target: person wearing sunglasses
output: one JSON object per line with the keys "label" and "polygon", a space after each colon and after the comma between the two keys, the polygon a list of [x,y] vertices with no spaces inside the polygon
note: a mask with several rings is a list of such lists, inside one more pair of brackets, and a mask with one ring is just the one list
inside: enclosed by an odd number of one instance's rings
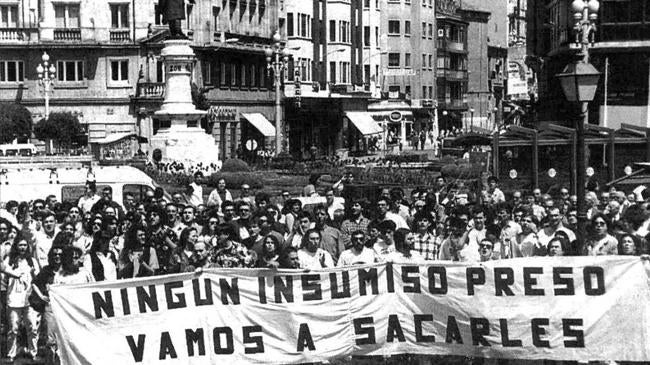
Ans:
{"label": "person wearing sunglasses", "polygon": [[478,250],[481,263],[482,262],[484,262],[492,260],[493,253],[494,249],[494,244],[490,239],[486,238],[485,238],[478,244],[479,248]]}
{"label": "person wearing sunglasses", "polygon": [[601,213],[598,213],[593,216],[591,220],[590,231],[590,236],[585,243],[582,254],[591,256],[604,255],[618,255],[618,240],[613,236],[609,234],[609,230],[610,222],[606,215]]}

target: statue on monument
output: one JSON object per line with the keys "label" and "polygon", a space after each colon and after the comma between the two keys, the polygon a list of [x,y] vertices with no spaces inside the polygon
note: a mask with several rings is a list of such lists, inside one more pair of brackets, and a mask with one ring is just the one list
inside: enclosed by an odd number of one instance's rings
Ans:
{"label": "statue on monument", "polygon": [[[187,36],[182,32],[181,25],[181,20],[185,20],[185,4],[184,0],[159,0],[159,4],[163,18],[163,24],[169,24],[170,34],[170,39],[187,39]],[[195,0],[188,0],[190,4],[195,4]]]}

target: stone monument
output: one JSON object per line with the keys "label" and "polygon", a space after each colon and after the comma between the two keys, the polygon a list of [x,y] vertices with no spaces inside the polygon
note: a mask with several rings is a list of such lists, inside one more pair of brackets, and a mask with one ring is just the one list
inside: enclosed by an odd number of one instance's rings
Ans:
{"label": "stone monument", "polygon": [[163,121],[171,122],[169,127],[159,129],[157,134],[151,138],[152,149],[158,149],[162,151],[163,161],[169,162],[173,161],[194,164],[200,163],[221,165],[218,154],[219,149],[213,136],[205,133],[197,121],[208,112],[201,110],[197,110],[192,102],[191,89],[191,76],[195,58],[194,52],[189,45],[191,41],[178,39],[165,40],[161,55],[164,65],[166,77],[164,99],[160,110],[154,112],[154,118]]}

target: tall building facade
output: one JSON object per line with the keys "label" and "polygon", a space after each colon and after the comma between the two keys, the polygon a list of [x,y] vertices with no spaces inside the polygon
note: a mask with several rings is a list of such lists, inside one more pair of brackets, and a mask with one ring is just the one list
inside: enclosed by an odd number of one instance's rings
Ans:
{"label": "tall building facade", "polygon": [[381,98],[370,105],[369,110],[375,120],[381,124],[386,132],[397,137],[402,145],[407,145],[407,138],[414,133],[433,131],[437,136],[438,128],[435,112],[436,78],[435,62],[436,58],[436,26],[435,5],[433,0],[392,0],[380,2],[380,13],[379,44],[381,64],[380,80],[382,93]]}
{"label": "tall building facade", "polygon": [[[197,94],[203,94],[209,114],[203,126],[207,132],[212,134],[220,147],[220,156],[225,159],[257,152],[246,149],[247,141],[256,140],[257,149],[273,149],[275,117],[273,100],[275,95],[264,51],[271,46],[273,34],[283,28],[283,18],[278,0],[212,0],[186,4],[186,19],[182,23],[197,57],[192,80]],[[162,15],[156,1],[149,0],[141,11],[148,14],[153,21],[146,36],[139,40],[145,72],[132,99],[133,106],[145,137],[152,135],[163,125],[152,114],[158,109],[164,92],[164,71],[159,55],[168,31],[162,21]]]}
{"label": "tall building facade", "polygon": [[[159,55],[168,31],[162,20],[161,10],[156,0],[109,1],[87,0],[68,1],[44,0],[17,0],[0,3],[0,101],[21,103],[28,107],[37,121],[44,117],[44,96],[38,82],[36,69],[45,51],[56,68],[56,75],[50,100],[51,112],[69,111],[77,115],[87,131],[90,143],[99,142],[116,133],[134,133],[150,138],[163,125],[152,116],[160,105],[164,94],[164,69]],[[212,133],[222,148],[222,157],[236,156],[238,147],[249,138],[260,138],[259,131],[242,115],[251,112],[260,113],[273,120],[273,93],[267,76],[264,47],[270,45],[272,33],[280,27],[277,0],[212,0],[186,4],[186,19],[182,25],[198,58],[193,71],[193,82],[198,90],[203,90],[210,108],[206,132]]]}
{"label": "tall building facade", "polygon": [[467,103],[468,81],[468,29],[469,23],[464,19],[460,9],[460,1],[448,0],[443,0],[435,2],[436,10],[437,31],[436,38],[437,51],[436,74],[438,114],[441,130],[451,130],[462,127],[463,117],[469,108]]}
{"label": "tall building facade", "polygon": [[533,68],[531,62],[534,58],[529,58],[527,51],[527,21],[528,7],[527,0],[508,0],[508,25],[509,29],[508,38],[508,61],[507,68],[503,71],[507,72],[507,84],[505,97],[506,101],[503,106],[503,113],[502,122],[506,124],[522,124],[526,112],[531,112],[530,104],[535,102],[537,98],[537,91],[536,74]]}
{"label": "tall building facade", "polygon": [[[590,105],[589,114],[590,123],[616,128],[625,123],[646,127],[650,126],[649,88],[650,76],[648,59],[650,55],[650,0],[600,0],[600,8],[594,42],[590,50],[591,62],[602,74],[595,99]],[[528,4],[529,10],[527,43],[530,54],[538,59],[539,69],[539,111],[541,120],[557,121],[561,123],[571,123],[571,117],[576,114],[575,106],[565,100],[558,81],[555,75],[574,59],[576,51],[572,44],[575,40],[573,29],[574,21],[570,2],[551,0],[542,2],[530,0]]]}
{"label": "tall building facade", "polygon": [[138,78],[141,62],[140,48],[137,39],[147,36],[148,23],[153,19],[153,11],[150,15],[135,9],[146,8],[146,0],[119,2],[84,0],[72,2],[21,0],[0,3],[0,101],[21,103],[31,110],[35,123],[45,117],[44,95],[36,70],[45,52],[56,69],[56,73],[49,103],[51,112],[70,112],[77,115],[86,130],[90,141],[101,140],[111,133],[137,132],[134,114],[131,105],[129,95],[134,93]]}
{"label": "tall building facade", "polygon": [[354,148],[359,140],[358,132],[351,121],[345,116],[348,111],[366,111],[371,88],[364,84],[363,65],[363,20],[364,10],[362,0],[285,0],[283,7],[286,19],[284,30],[287,36],[286,51],[289,55],[288,66],[283,88],[285,97],[283,103],[286,118],[289,152],[296,157],[309,158],[314,150],[317,155],[330,155]]}
{"label": "tall building facade", "polygon": [[465,20],[469,23],[468,30],[468,111],[465,115],[465,125],[469,125],[470,129],[475,127],[487,131],[494,130],[495,122],[500,118],[505,89],[506,75],[505,71],[508,58],[508,31],[507,0],[482,1],[478,0],[463,0],[461,12]]}

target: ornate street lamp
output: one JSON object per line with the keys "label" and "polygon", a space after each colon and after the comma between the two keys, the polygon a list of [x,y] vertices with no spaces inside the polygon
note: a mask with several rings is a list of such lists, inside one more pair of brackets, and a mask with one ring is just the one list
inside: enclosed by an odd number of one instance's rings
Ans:
{"label": "ornate street lamp", "polygon": [[43,89],[44,96],[45,102],[45,119],[47,120],[49,117],[49,95],[52,90],[52,84],[54,83],[56,76],[56,69],[53,64],[50,64],[50,57],[45,51],[42,56],[42,63],[39,63],[36,69],[38,76],[38,83]]}
{"label": "ornate street lamp", "polygon": [[587,214],[585,190],[586,174],[585,147],[585,134],[584,125],[588,123],[588,104],[594,99],[600,75],[599,71],[589,63],[589,48],[594,42],[594,37],[600,4],[598,0],[590,0],[586,2],[582,0],[574,0],[571,5],[573,16],[576,21],[574,28],[576,35],[576,43],[580,48],[580,60],[566,66],[562,73],[556,75],[560,82],[563,91],[568,101],[581,103],[581,116],[576,121],[577,153],[576,175],[577,179],[576,186],[578,221],[578,232],[579,238],[584,246],[586,234]]}
{"label": "ornate street lamp", "polygon": [[265,48],[265,52],[267,63],[267,73],[273,72],[273,78],[275,90],[275,116],[276,138],[276,148],[275,155],[280,154],[282,147],[282,124],[281,120],[282,116],[281,103],[281,88],[283,80],[283,73],[287,71],[287,66],[289,57],[287,53],[284,44],[280,41],[282,40],[280,34],[276,31],[273,36],[273,46]]}

